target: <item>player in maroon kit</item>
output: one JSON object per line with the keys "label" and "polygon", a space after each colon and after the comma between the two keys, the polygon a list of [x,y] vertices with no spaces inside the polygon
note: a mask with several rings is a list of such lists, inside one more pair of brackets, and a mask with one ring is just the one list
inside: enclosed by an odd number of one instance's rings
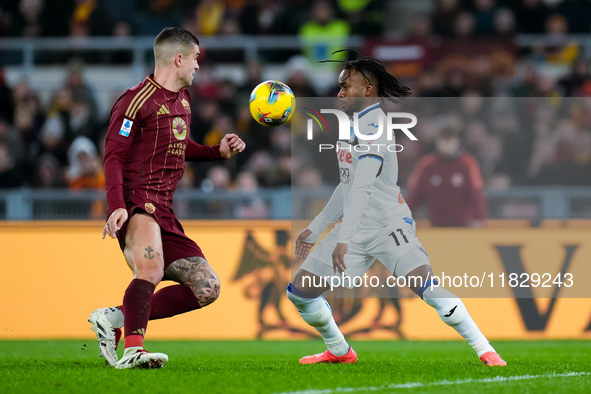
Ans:
{"label": "player in maroon kit", "polygon": [[[101,354],[109,364],[118,368],[160,368],[169,358],[163,353],[149,353],[143,349],[143,340],[149,320],[165,318],[207,306],[218,298],[220,282],[198,245],[186,236],[172,209],[172,197],[185,168],[185,161],[204,161],[228,159],[245,149],[245,143],[236,135],[228,134],[216,146],[202,146],[190,140],[191,101],[187,87],[191,85],[195,71],[199,68],[197,59],[200,53],[199,41],[191,32],[178,28],[165,28],[157,37],[154,44],[155,71],[142,82],[122,95],[113,107],[106,141],[104,158],[108,212],[103,234],[117,239],[134,276],[125,293],[122,306],[98,309],[91,314],[89,321],[98,338]],[[123,357],[118,361],[116,349],[123,325],[125,336],[125,349]],[[163,279],[179,283],[154,292],[156,285]]]}
{"label": "player in maroon kit", "polygon": [[423,157],[416,165],[407,183],[406,200],[412,211],[416,211],[420,204],[425,200],[429,209],[429,217],[432,227],[481,227],[487,215],[487,205],[484,193],[484,184],[478,163],[473,156],[462,151],[458,133],[452,129],[446,128],[441,130],[436,140],[436,152]]}

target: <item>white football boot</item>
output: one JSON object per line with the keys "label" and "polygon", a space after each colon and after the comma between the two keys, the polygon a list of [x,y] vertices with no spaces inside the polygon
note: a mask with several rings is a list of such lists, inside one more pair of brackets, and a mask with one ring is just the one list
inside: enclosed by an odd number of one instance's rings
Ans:
{"label": "white football boot", "polygon": [[92,325],[91,329],[95,332],[98,340],[100,352],[100,356],[105,358],[107,364],[111,366],[117,366],[118,360],[117,352],[116,351],[122,332],[120,328],[113,325],[108,315],[111,313],[121,313],[119,307],[112,308],[101,308],[92,312],[88,320]]}
{"label": "white football boot", "polygon": [[161,353],[151,353],[145,350],[141,347],[131,347],[126,349],[123,355],[115,367],[118,369],[135,369],[139,368],[154,369],[161,368],[168,362],[168,355]]}

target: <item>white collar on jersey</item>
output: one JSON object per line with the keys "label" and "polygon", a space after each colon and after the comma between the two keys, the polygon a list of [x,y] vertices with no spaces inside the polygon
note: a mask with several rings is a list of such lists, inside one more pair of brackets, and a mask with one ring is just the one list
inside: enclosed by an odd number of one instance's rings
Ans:
{"label": "white collar on jersey", "polygon": [[360,112],[359,113],[358,118],[360,118],[370,112],[374,110],[379,108],[379,102],[373,104],[371,104]]}
{"label": "white collar on jersey", "polygon": [[[379,102],[377,102],[369,105],[361,111],[360,111],[358,115],[358,119],[362,117],[368,113],[374,110],[379,108]],[[351,123],[350,130],[350,137],[348,142],[351,143],[355,142],[357,138],[355,134],[354,133],[353,126]]]}

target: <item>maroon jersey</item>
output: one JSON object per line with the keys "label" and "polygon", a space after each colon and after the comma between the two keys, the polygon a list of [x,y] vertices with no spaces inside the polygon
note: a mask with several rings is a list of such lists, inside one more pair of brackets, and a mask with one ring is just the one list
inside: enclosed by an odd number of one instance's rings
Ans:
{"label": "maroon jersey", "polygon": [[188,89],[184,88],[177,92],[167,90],[154,81],[153,77],[149,76],[135,87],[126,91],[113,106],[105,146],[105,173],[108,208],[108,215],[118,208],[140,207],[151,215],[159,208],[172,213],[172,199],[176,186],[183,175],[185,167],[185,160],[201,161],[221,159],[218,145],[211,147],[199,145],[190,139],[191,104]]}
{"label": "maroon jersey", "polygon": [[479,166],[475,158],[467,153],[462,153],[457,158],[443,159],[435,154],[430,154],[422,158],[416,165],[407,183],[406,200],[413,213],[422,202],[426,201],[429,208],[429,218],[432,225],[440,227],[456,227],[469,226],[473,220],[485,220],[487,207],[483,186],[483,182]]}

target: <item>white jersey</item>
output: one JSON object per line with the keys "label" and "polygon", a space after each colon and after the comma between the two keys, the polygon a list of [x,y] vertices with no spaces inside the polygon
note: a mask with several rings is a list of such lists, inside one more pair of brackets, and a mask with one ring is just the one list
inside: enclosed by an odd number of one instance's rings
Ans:
{"label": "white jersey", "polygon": [[341,217],[343,221],[338,237],[338,242],[347,243],[358,232],[377,231],[387,226],[396,219],[405,218],[411,219],[411,212],[404,200],[397,184],[398,176],[398,164],[394,136],[391,141],[387,139],[386,125],[386,117],[378,102],[364,109],[358,116],[359,133],[365,135],[376,134],[381,120],[383,127],[382,135],[373,141],[357,139],[352,129],[349,141],[337,141],[337,157],[340,175],[340,182],[327,205],[308,227],[314,235],[319,235],[330,225]]}

